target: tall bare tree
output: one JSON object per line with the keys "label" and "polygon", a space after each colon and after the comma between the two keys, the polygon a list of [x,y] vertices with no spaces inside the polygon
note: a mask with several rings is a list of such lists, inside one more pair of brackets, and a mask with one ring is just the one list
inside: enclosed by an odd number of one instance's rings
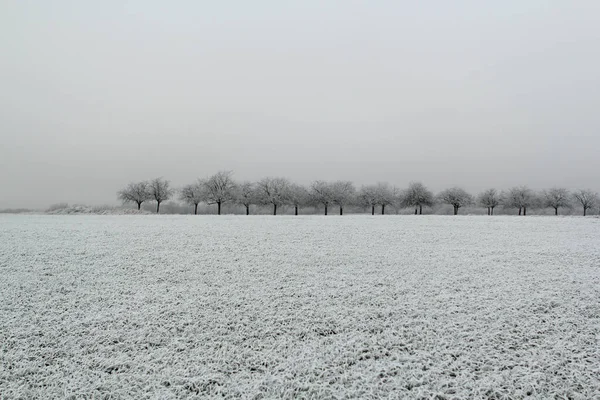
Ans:
{"label": "tall bare tree", "polygon": [[151,199],[157,202],[156,213],[159,213],[160,205],[162,202],[167,200],[171,198],[173,194],[173,191],[170,187],[170,182],[161,178],[155,178],[148,183],[148,189]]}
{"label": "tall bare tree", "polygon": [[494,215],[494,208],[500,205],[501,199],[500,195],[497,190],[492,188],[484,191],[478,195],[477,202],[482,206],[487,208],[487,215]]}
{"label": "tall bare tree", "polygon": [[374,185],[370,185],[366,186],[362,186],[358,194],[358,200],[362,205],[366,207],[370,207],[372,216],[375,214],[375,208],[378,204],[378,198],[377,187]]}
{"label": "tall bare tree", "polygon": [[422,214],[422,210],[423,206],[432,206],[434,203],[434,197],[433,193],[429,190],[420,182],[411,182],[408,188],[402,192],[401,199],[401,203],[403,207],[415,207],[415,215]]}
{"label": "tall bare tree", "polygon": [[263,204],[269,204],[273,205],[273,215],[277,215],[277,208],[287,203],[290,183],[286,178],[265,178],[257,183],[257,192],[259,198]]}
{"label": "tall bare tree", "polygon": [[202,181],[199,181],[193,184],[186,185],[182,187],[179,193],[179,199],[188,204],[194,206],[194,215],[197,215],[198,204],[204,200],[206,196],[205,192],[205,188]]}
{"label": "tall bare tree", "polygon": [[552,188],[547,190],[542,193],[543,197],[543,203],[545,207],[552,207],[555,211],[555,215],[558,215],[558,209],[562,207],[570,207],[570,196],[568,190],[563,188]]}
{"label": "tall bare tree", "polygon": [[587,210],[592,208],[599,204],[600,200],[598,194],[591,190],[588,189],[584,190],[578,190],[573,193],[574,199],[582,206],[583,210],[583,216],[587,216]]}
{"label": "tall bare tree", "polygon": [[298,215],[299,208],[309,203],[311,199],[310,200],[310,195],[308,191],[304,186],[297,184],[293,183],[289,185],[287,192],[287,202],[294,207],[295,215]]}
{"label": "tall bare tree", "polygon": [[246,211],[246,215],[250,215],[250,205],[254,204],[258,201],[257,196],[257,190],[256,185],[250,182],[243,182],[237,186],[236,194],[236,198],[237,202],[245,207]]}
{"label": "tall bare tree", "polygon": [[228,202],[235,200],[235,192],[236,186],[232,177],[233,173],[230,171],[220,171],[202,182],[206,191],[206,200],[209,205],[217,204],[217,214],[220,216],[222,205]]}
{"label": "tall bare tree", "polygon": [[332,188],[330,183],[323,181],[314,181],[311,185],[310,193],[314,203],[324,205],[324,215],[328,215],[328,208],[333,202],[333,193]]}
{"label": "tall bare tree", "polygon": [[137,204],[138,210],[141,208],[141,204],[151,198],[148,188],[148,181],[143,181],[141,182],[133,182],[128,184],[127,187],[117,193],[118,199],[125,203],[131,202]]}
{"label": "tall bare tree", "polygon": [[344,206],[352,203],[354,199],[356,190],[352,182],[348,181],[336,181],[331,184],[332,202],[340,207],[340,215],[343,215],[343,210]]}
{"label": "tall bare tree", "polygon": [[463,189],[458,187],[454,187],[445,190],[441,192],[437,196],[440,202],[452,205],[454,209],[454,215],[458,215],[458,210],[463,207],[469,205],[473,203],[473,197],[467,192]]}
{"label": "tall bare tree", "polygon": [[538,201],[538,199],[533,191],[526,186],[518,186],[510,189],[506,192],[502,194],[502,203],[504,207],[513,208],[518,208],[518,215],[526,216],[527,209],[534,206]]}

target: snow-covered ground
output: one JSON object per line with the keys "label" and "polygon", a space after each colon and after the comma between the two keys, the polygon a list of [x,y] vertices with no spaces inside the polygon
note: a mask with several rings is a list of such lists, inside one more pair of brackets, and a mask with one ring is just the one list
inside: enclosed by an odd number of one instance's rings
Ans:
{"label": "snow-covered ground", "polygon": [[550,217],[382,216],[307,217],[229,216],[82,216],[0,215],[0,398],[250,398],[430,398],[447,399],[558,398],[587,399],[600,398],[600,219]]}

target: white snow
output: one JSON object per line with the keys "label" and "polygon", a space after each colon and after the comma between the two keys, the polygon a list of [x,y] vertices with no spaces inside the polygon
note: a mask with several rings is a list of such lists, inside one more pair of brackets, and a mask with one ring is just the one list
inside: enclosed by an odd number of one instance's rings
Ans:
{"label": "white snow", "polygon": [[0,215],[0,398],[247,398],[432,398],[447,399],[560,398],[585,399],[600,398],[600,220],[571,217],[334,216],[93,216]]}

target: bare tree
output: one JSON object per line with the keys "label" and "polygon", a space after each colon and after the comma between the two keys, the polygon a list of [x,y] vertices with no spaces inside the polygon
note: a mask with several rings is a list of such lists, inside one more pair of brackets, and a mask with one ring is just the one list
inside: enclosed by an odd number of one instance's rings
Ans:
{"label": "bare tree", "polygon": [[151,198],[148,188],[148,183],[146,180],[141,182],[135,182],[129,183],[127,187],[117,193],[118,199],[125,203],[131,202],[137,204],[138,210],[140,210],[142,203]]}
{"label": "bare tree", "polygon": [[494,208],[500,204],[501,200],[500,195],[497,190],[492,188],[484,191],[478,195],[477,201],[480,205],[487,208],[487,215],[494,215]]}
{"label": "bare tree", "polygon": [[273,215],[277,215],[277,208],[282,205],[287,204],[289,188],[290,184],[288,180],[284,178],[265,178],[257,183],[257,191],[260,201],[264,204],[269,204],[273,205]]}
{"label": "bare tree", "polygon": [[287,191],[287,200],[289,204],[293,206],[295,210],[295,215],[298,215],[299,208],[309,203],[310,201],[310,194],[304,186],[296,184],[290,184]]}
{"label": "bare tree", "polygon": [[561,207],[570,207],[570,197],[569,193],[567,189],[561,188],[553,188],[543,192],[543,203],[545,207],[552,207],[555,211],[555,215],[558,215],[558,209]]}
{"label": "bare tree", "polygon": [[359,192],[358,196],[358,200],[363,206],[371,208],[371,214],[374,215],[375,213],[375,208],[378,204],[378,198],[377,187],[373,185],[367,186],[362,186]]}
{"label": "bare tree", "polygon": [[340,207],[340,215],[343,215],[343,210],[344,206],[351,203],[354,199],[355,194],[356,190],[352,182],[348,181],[335,181],[331,185],[332,202]]}
{"label": "bare tree", "polygon": [[310,193],[311,197],[315,203],[320,204],[324,206],[324,215],[328,215],[328,206],[333,203],[333,191],[330,183],[323,181],[314,181],[311,186]]}
{"label": "bare tree", "polygon": [[236,194],[236,198],[237,202],[245,207],[246,211],[246,215],[250,215],[250,205],[257,203],[257,191],[256,185],[250,182],[243,182],[237,186]]}
{"label": "bare tree", "polygon": [[518,215],[522,215],[525,216],[527,212],[527,208],[533,207],[538,201],[538,200],[535,194],[532,190],[525,186],[518,186],[510,189],[506,192],[501,195],[503,207],[518,208]]}
{"label": "bare tree", "polygon": [[381,215],[385,215],[385,206],[394,204],[399,198],[399,192],[397,188],[391,187],[386,183],[379,182],[375,185],[375,189],[377,205],[381,205]]}
{"label": "bare tree", "polygon": [[197,215],[198,204],[204,200],[206,196],[204,187],[203,182],[199,180],[198,182],[184,186],[179,193],[179,199],[188,204],[194,206],[194,215]]}
{"label": "bare tree", "polygon": [[170,182],[161,178],[156,178],[148,183],[148,189],[151,199],[157,202],[156,213],[159,213],[160,205],[162,202],[167,200],[172,197],[173,191],[170,187]]}
{"label": "bare tree", "polygon": [[403,207],[415,207],[415,215],[422,214],[422,210],[423,206],[432,206],[434,202],[434,197],[433,193],[426,188],[421,182],[411,182],[408,188],[402,192],[401,199],[401,203]]}
{"label": "bare tree", "polygon": [[235,200],[235,191],[236,185],[232,178],[233,173],[230,171],[221,171],[202,182],[206,191],[206,200],[209,205],[217,204],[217,212],[220,216],[222,204]]}
{"label": "bare tree", "polygon": [[582,205],[583,211],[583,216],[587,216],[587,210],[595,206],[600,203],[599,195],[591,190],[587,189],[585,190],[578,190],[573,193],[573,196],[576,201]]}
{"label": "bare tree", "polygon": [[457,215],[460,208],[473,203],[473,197],[467,192],[463,189],[458,187],[454,187],[445,190],[438,194],[439,201],[448,204],[452,205],[454,209],[454,215]]}

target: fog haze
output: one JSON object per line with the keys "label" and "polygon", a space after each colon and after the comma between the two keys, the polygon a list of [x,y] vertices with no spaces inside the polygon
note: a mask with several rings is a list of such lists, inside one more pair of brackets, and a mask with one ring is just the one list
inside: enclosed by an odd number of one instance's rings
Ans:
{"label": "fog haze", "polygon": [[600,190],[600,3],[596,1],[439,1],[419,2],[315,1],[202,2],[114,1],[88,2],[58,1],[3,1],[0,5],[0,207],[44,207],[54,203],[117,204],[116,191],[131,181],[163,176],[177,187],[226,168],[234,170],[236,179],[257,180],[266,176],[283,176],[303,184],[318,179],[350,179],[358,185],[385,181],[404,188],[410,180],[421,180],[435,192],[457,184],[474,193],[488,187],[505,188],[526,183],[536,190],[554,186]]}

